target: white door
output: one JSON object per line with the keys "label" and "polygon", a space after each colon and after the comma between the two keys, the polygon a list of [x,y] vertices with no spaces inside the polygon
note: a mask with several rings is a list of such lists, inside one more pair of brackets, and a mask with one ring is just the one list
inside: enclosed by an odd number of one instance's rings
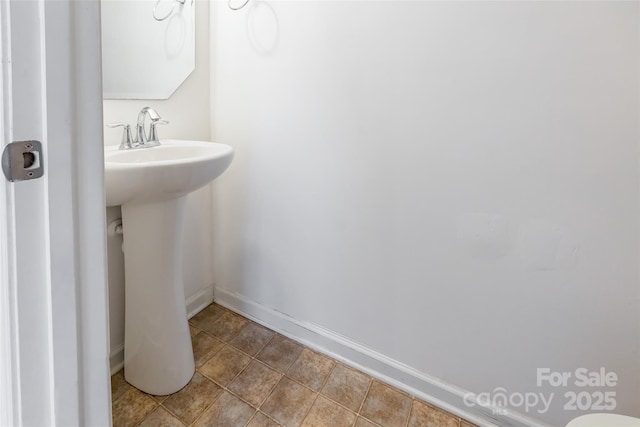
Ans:
{"label": "white door", "polygon": [[11,183],[0,176],[0,425],[23,426],[99,426],[111,424],[109,381],[103,173],[102,112],[100,72],[100,36],[99,1],[49,0],[1,0],[0,4],[1,72],[1,148],[13,141],[39,140],[43,144],[44,177],[32,180]]}

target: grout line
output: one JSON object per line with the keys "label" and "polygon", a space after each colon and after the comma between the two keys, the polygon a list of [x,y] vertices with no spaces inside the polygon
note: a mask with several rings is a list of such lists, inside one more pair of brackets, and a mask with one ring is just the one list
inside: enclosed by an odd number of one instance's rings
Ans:
{"label": "grout line", "polygon": [[412,397],[408,414],[404,424],[405,427],[408,427],[410,419],[414,409],[414,406],[416,399]]}
{"label": "grout line", "polygon": [[264,412],[257,409],[252,418],[255,418],[255,415],[259,413],[275,423],[279,426],[285,427],[280,422],[276,420],[272,417]]}
{"label": "grout line", "polygon": [[[259,411],[262,407],[262,406],[273,394],[275,390],[280,383],[284,377],[284,374],[282,374],[276,383],[270,390],[266,395],[266,397],[262,400],[257,409]],[[271,419],[273,419],[270,415],[265,412],[264,413]],[[278,420],[278,424],[280,424],[279,422]]]}
{"label": "grout line", "polygon": [[257,412],[258,413],[257,409],[253,414],[247,421],[244,425],[244,427],[247,427],[256,416]]}
{"label": "grout line", "polygon": [[[220,391],[216,396],[204,409],[190,424],[182,423],[188,426],[192,426],[196,424],[196,423],[215,403],[222,395],[224,390],[225,389],[221,387]],[[205,375],[199,372],[202,376],[210,380],[215,384],[219,386],[218,384]],[[182,419],[178,417],[179,420],[182,421]]]}
{"label": "grout line", "polygon": [[[201,362],[201,366],[195,369],[198,373],[199,371],[200,367],[204,366],[207,362],[221,351],[225,346],[225,342],[218,339],[214,337],[214,339],[216,339],[222,343],[223,344],[220,348],[209,353],[207,359]],[[212,336],[204,331],[201,332],[205,333],[211,337]]]}
{"label": "grout line", "polygon": [[[334,363],[333,366],[328,374],[319,388],[318,393],[321,394],[324,389],[324,388],[329,380],[329,379],[335,370],[338,365],[338,362],[332,359]],[[325,397],[327,396],[322,395]]]}
{"label": "grout line", "polygon": [[259,410],[266,401],[271,395],[284,376],[285,375],[278,372],[280,376],[273,386],[269,389],[265,396],[259,403],[256,409]]}
{"label": "grout line", "polygon": [[362,401],[357,412],[358,416],[360,416],[370,421],[368,418],[361,414],[361,412],[364,406],[365,402],[368,397],[372,387],[373,383],[373,379],[369,376],[369,385]]}
{"label": "grout line", "polygon": [[138,422],[132,425],[135,427],[137,427],[141,425],[151,414],[157,410],[158,406],[155,407],[155,408],[146,415]]}
{"label": "grout line", "polygon": [[170,409],[167,407],[165,407],[161,402],[158,407],[161,408],[162,408],[175,418],[181,423],[186,426],[188,426],[191,424],[188,424],[179,416]]}
{"label": "grout line", "polygon": [[355,427],[358,422],[359,415],[357,411],[355,412],[349,408],[348,408],[340,403],[335,401],[329,397],[323,394],[322,393],[331,376],[340,363],[336,359],[331,358],[334,362],[334,366],[332,367],[331,372],[327,376],[319,390],[318,395],[322,395],[322,397],[336,404],[350,412],[355,414],[355,417],[351,427]]}
{"label": "grout line", "polygon": [[[312,402],[309,406],[307,410],[302,418],[301,424],[303,424],[305,420],[311,411],[317,400],[320,395],[320,393],[318,392],[314,392],[315,394],[315,396]],[[294,380],[293,380],[291,381],[296,381]]]}
{"label": "grout line", "polygon": [[278,334],[275,332],[274,332],[270,339],[256,352],[255,356],[253,356],[251,357],[256,357],[272,342]]}
{"label": "grout line", "polygon": [[370,376],[369,379],[369,384],[367,390],[363,399],[359,406],[357,413],[360,415],[361,412],[365,402],[368,396],[373,384],[373,380]]}

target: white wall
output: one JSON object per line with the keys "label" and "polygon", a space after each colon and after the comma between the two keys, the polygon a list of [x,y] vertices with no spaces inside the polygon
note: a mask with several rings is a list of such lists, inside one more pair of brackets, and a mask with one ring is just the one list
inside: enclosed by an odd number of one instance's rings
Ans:
{"label": "white wall", "polygon": [[640,292],[638,272],[638,151],[639,129],[638,4],[633,2],[255,2],[235,14],[223,4],[212,3],[211,46],[212,51],[213,139],[236,147],[234,164],[214,185],[214,271],[216,298],[275,310],[301,323],[321,326],[386,357],[477,394],[503,387],[509,392],[557,392],[550,412],[527,414],[559,425],[580,413],[563,411],[565,389],[537,388],[536,369],[569,370],[603,367],[618,374],[617,412],[640,416]]}
{"label": "white wall", "polygon": [[[195,2],[196,26],[196,67],[194,71],[168,100],[104,100],[104,123],[126,122],[134,126],[139,111],[145,106],[150,106],[156,109],[163,118],[170,121],[169,125],[157,129],[161,139],[172,138],[210,141],[209,50],[208,46],[209,28],[209,2],[200,0]],[[184,274],[185,296],[192,310],[211,300],[213,282],[211,264],[212,252],[211,229],[211,190],[208,186],[188,196],[185,217],[185,231],[183,247],[184,255]],[[121,250],[122,236],[108,237],[109,288],[110,294],[110,336],[113,367],[122,362],[124,338],[124,261]],[[122,133],[122,128],[115,129],[105,128],[105,145],[119,145]],[[107,208],[107,223],[121,216],[119,208]]]}

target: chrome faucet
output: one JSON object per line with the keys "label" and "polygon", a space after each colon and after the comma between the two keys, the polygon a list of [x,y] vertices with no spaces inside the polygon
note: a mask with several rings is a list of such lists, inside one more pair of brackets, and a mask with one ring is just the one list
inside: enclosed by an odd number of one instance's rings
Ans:
{"label": "chrome faucet", "polygon": [[136,129],[137,140],[138,144],[147,144],[147,146],[155,146],[160,144],[157,140],[157,136],[155,141],[150,141],[147,137],[144,125],[145,124],[146,116],[148,115],[151,121],[151,125],[153,126],[153,123],[159,121],[161,118],[157,112],[153,108],[149,107],[144,107],[138,115]]}
{"label": "chrome faucet", "polygon": [[[135,136],[132,136],[130,125],[123,123],[113,123],[106,125],[111,128],[122,126],[124,130],[119,150],[152,147],[161,145],[157,134],[156,126],[161,125],[168,124],[169,122],[161,119],[160,115],[152,107],[144,107],[138,115]],[[148,137],[145,128],[145,123],[147,115],[148,115],[151,120]]]}

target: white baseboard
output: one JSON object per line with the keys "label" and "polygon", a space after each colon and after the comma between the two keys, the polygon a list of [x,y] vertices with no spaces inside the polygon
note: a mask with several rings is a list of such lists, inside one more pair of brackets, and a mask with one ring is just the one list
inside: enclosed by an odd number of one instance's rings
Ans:
{"label": "white baseboard", "polygon": [[465,404],[464,398],[468,391],[447,383],[386,356],[335,332],[316,324],[299,320],[250,300],[239,294],[218,287],[214,289],[214,301],[225,307],[303,344],[409,393],[421,399],[481,426],[492,427],[546,427],[546,424],[513,411],[499,410],[478,405],[471,407]]}
{"label": "white baseboard", "polygon": [[[186,299],[186,306],[187,316],[189,319],[198,313],[213,302],[213,285],[207,288]],[[115,374],[123,368],[124,364],[124,343],[119,343],[112,347],[110,355],[110,361],[111,375]]]}
{"label": "white baseboard", "polygon": [[186,306],[187,316],[189,319],[201,311],[213,302],[214,298],[214,291],[213,284],[205,289],[186,299]]}
{"label": "white baseboard", "polygon": [[124,343],[121,343],[113,348],[110,354],[110,360],[111,376],[118,372],[123,368],[124,364]]}

